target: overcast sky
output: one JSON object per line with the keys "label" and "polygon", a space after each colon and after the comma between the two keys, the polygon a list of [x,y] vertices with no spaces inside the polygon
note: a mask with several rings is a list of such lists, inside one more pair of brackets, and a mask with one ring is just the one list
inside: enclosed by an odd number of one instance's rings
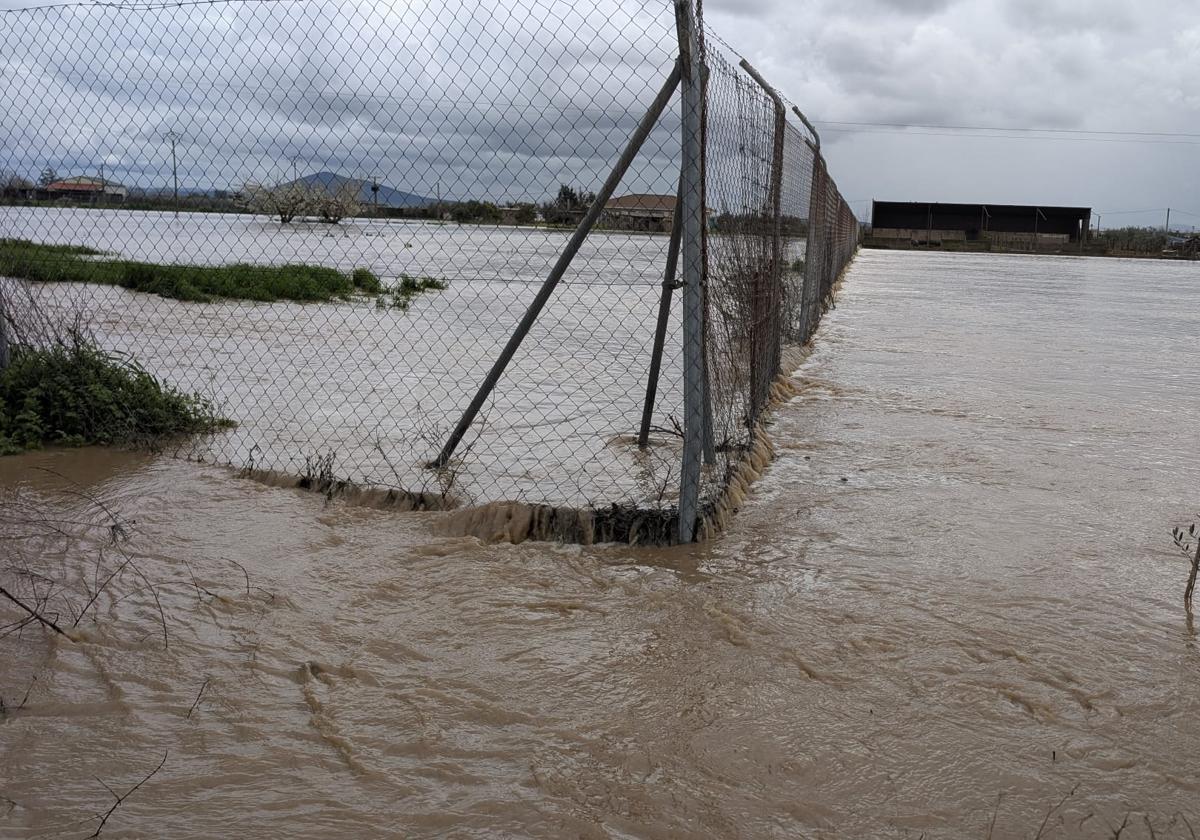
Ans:
{"label": "overcast sky", "polygon": [[881,128],[820,125],[831,171],[860,216],[868,199],[1083,205],[1110,212],[1155,208],[1153,213],[1105,215],[1101,224],[1162,224],[1161,208],[1174,207],[1172,222],[1200,227],[1200,12],[1196,0],[857,0],[705,0],[707,21],[815,120],[826,121],[1181,133],[1192,137],[1123,138],[1112,135],[1089,135],[1089,139],[1006,139],[1026,133],[1003,131],[1004,139],[982,139],[928,128],[896,132]]}
{"label": "overcast sky", "polygon": [[[672,58],[673,23],[668,0],[421,2],[380,3],[257,2],[142,10],[79,7],[4,15],[0,63],[6,95],[0,119],[0,168],[34,174],[47,164],[66,171],[105,169],[131,185],[163,185],[170,174],[169,129],[177,131],[184,186],[225,187],[330,168],[418,193],[540,200],[562,180],[593,188],[653,94]],[[707,23],[819,124],[830,171],[861,218],[871,199],[1086,205],[1097,209],[1104,225],[1160,223],[1168,205],[1179,226],[1200,225],[1200,17],[1194,1],[918,0],[706,0]],[[671,191],[679,121],[672,111],[627,179],[629,188]],[[1162,132],[1173,136],[1042,134],[1016,129]],[[935,126],[997,126],[999,138]],[[903,129],[837,123],[909,124],[934,127]],[[0,8],[27,8],[28,2],[0,0]]]}

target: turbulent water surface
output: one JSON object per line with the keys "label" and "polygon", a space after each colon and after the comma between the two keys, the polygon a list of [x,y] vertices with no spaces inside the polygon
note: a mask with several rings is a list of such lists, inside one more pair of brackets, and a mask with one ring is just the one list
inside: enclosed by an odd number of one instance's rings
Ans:
{"label": "turbulent water surface", "polygon": [[161,769],[112,813],[101,837],[933,837],[1111,837],[1187,837],[1200,828],[1200,649],[1180,602],[1187,566],[1170,546],[1170,528],[1200,510],[1200,270],[1190,263],[862,252],[797,379],[800,395],[778,411],[771,432],[779,454],[727,534],[708,545],[662,549],[485,544],[438,535],[438,514],[395,514],[254,483],[226,470],[164,458],[98,451],[57,451],[0,460],[0,480],[55,515],[59,534],[17,543],[31,569],[71,584],[114,562],[106,531],[84,532],[92,496],[129,520],[128,556],[156,587],[162,613],[136,576],[104,594],[74,643],[29,629],[0,639],[0,836],[87,836],[114,800],[165,760]]}

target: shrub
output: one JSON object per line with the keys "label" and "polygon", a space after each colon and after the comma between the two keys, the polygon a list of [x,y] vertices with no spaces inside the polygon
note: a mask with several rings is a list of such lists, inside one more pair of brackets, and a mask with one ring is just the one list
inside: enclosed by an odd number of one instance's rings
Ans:
{"label": "shrub", "polygon": [[450,282],[444,278],[425,277],[415,277],[405,274],[401,274],[399,287],[402,292],[412,295],[429,290],[446,290]]}
{"label": "shrub", "polygon": [[187,395],[163,384],[133,362],[109,355],[76,336],[71,342],[44,349],[17,347],[7,368],[0,372],[0,453],[7,454],[48,444],[69,445],[146,445],[170,436],[205,432],[233,425],[218,416],[209,402],[197,395]]}

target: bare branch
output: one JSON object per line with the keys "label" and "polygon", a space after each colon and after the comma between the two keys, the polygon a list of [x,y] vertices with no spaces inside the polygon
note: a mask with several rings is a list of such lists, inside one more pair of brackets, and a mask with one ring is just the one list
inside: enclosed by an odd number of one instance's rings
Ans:
{"label": "bare branch", "polygon": [[158,772],[165,765],[169,752],[164,750],[164,756],[157,766],[124,794],[119,796],[115,794],[109,786],[101,781],[102,785],[114,796],[116,800],[106,813],[101,817],[100,822],[93,834],[89,835],[89,839],[99,837],[102,830],[108,820],[119,806],[130,796]]}
{"label": "bare branch", "polygon": [[230,559],[230,562],[237,566],[243,573],[245,581],[246,595],[249,597],[251,593],[251,588],[249,575],[247,570],[242,564],[235,560]]}
{"label": "bare branch", "polygon": [[997,794],[997,798],[996,805],[993,811],[991,819],[989,823],[986,840],[992,840],[995,825],[998,814],[998,810],[1002,800],[1003,794],[1002,792]]}
{"label": "bare branch", "polygon": [[67,639],[73,638],[65,632],[53,621],[45,617],[0,586],[0,594],[28,613],[31,618],[36,620],[53,631]]}
{"label": "bare branch", "polygon": [[1048,810],[1033,840],[1040,840],[1043,836],[1045,830],[1051,816],[1061,808],[1069,798],[1073,796],[1077,790],[1079,784],[1076,784],[1070,791],[1061,798],[1059,802]]}

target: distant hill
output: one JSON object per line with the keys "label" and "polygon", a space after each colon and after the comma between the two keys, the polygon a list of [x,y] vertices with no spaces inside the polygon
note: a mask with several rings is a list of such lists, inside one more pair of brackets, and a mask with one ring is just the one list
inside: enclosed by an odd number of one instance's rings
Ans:
{"label": "distant hill", "polygon": [[340,191],[344,186],[357,187],[359,201],[365,205],[370,206],[377,203],[379,207],[400,209],[425,207],[436,203],[435,199],[399,190],[380,184],[377,197],[372,195],[372,181],[350,178],[331,172],[320,172],[278,185],[282,187],[298,185],[307,189],[320,190],[330,193]]}

